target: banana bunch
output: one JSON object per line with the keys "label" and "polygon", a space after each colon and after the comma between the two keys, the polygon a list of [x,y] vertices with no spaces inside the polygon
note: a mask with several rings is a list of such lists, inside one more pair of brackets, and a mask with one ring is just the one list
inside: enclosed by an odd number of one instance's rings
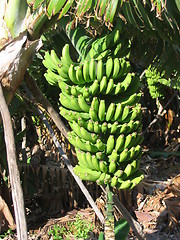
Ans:
{"label": "banana bunch", "polygon": [[170,87],[171,83],[170,79],[166,79],[164,76],[164,73],[162,73],[158,72],[157,68],[150,65],[146,71],[145,74],[147,81],[148,86],[150,94],[152,98],[159,98],[163,99],[166,95],[167,86],[168,87]]}
{"label": "banana bunch", "polygon": [[[139,102],[141,95],[139,92],[140,83],[139,79],[131,70],[130,63],[124,58],[119,58],[114,52],[120,42],[120,36],[117,30],[111,36],[95,41],[88,54],[89,58],[84,57],[84,61],[78,62],[74,62],[70,55],[68,43],[62,48],[62,55],[60,59],[53,53],[45,55],[44,65],[48,68],[46,77],[53,73],[57,76],[52,75],[52,81],[56,82],[61,90],[60,97],[60,114],[68,121],[72,131],[68,132],[69,141],[75,148],[79,165],[74,166],[74,172],[83,180],[95,181],[98,184],[105,184],[110,183],[112,187],[123,189],[131,189],[143,179],[142,173],[138,170],[142,151],[140,144],[144,141],[141,132],[141,106]],[[111,53],[105,58],[96,56],[92,54],[92,49],[96,49],[99,53],[107,50]],[[52,60],[48,63],[49,55]]]}

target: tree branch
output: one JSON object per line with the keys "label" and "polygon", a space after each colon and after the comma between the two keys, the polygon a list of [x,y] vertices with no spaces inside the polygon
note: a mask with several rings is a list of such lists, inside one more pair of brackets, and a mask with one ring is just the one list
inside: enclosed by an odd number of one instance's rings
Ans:
{"label": "tree branch", "polygon": [[0,110],[3,122],[4,129],[4,133],[6,148],[7,156],[7,160],[9,172],[10,182],[11,186],[13,203],[14,207],[15,216],[17,229],[17,235],[19,240],[26,240],[27,238],[27,230],[25,214],[23,195],[22,186],[21,188],[19,172],[17,165],[16,153],[14,137],[11,119],[10,113],[4,97],[2,87],[0,83]]}

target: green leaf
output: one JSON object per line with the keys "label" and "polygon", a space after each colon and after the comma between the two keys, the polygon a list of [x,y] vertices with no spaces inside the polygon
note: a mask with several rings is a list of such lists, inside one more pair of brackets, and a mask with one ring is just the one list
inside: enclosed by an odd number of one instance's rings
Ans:
{"label": "green leaf", "polygon": [[125,219],[120,219],[119,221],[115,222],[115,239],[118,240],[125,240],[129,232],[130,227],[128,223]]}
{"label": "green leaf", "polygon": [[44,1],[45,0],[27,0],[27,4],[33,6],[33,10],[35,10],[41,6]]}
{"label": "green leaf", "polygon": [[75,0],[68,0],[64,7],[63,8],[59,15],[59,19],[65,15],[68,11],[72,5],[74,1]]}
{"label": "green leaf", "polygon": [[177,8],[179,11],[180,13],[180,0],[175,0],[175,1]]}
{"label": "green leaf", "polygon": [[98,240],[104,240],[104,233],[102,232],[100,232]]}
{"label": "green leaf", "polygon": [[6,7],[5,16],[4,18],[9,31],[14,38],[18,36],[22,32],[26,29],[26,22],[29,11],[29,9],[26,1],[22,0],[9,0]]}
{"label": "green leaf", "polygon": [[52,17],[51,16],[56,14],[61,10],[64,5],[66,1],[67,0],[60,0],[62,1],[56,0],[51,0],[49,3],[48,7],[47,8],[47,13],[48,17]]}

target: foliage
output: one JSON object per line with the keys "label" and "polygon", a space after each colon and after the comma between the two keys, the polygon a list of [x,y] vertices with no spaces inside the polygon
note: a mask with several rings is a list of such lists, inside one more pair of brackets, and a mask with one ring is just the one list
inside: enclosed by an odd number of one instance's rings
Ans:
{"label": "foliage", "polygon": [[75,220],[67,222],[66,226],[61,226],[57,224],[54,225],[52,229],[48,231],[49,236],[53,236],[53,239],[71,239],[73,235],[74,238],[75,236],[75,239],[80,239],[78,238],[87,239],[89,236],[88,232],[93,231],[94,227],[92,223],[87,220],[82,219],[81,215],[79,214],[77,214]]}
{"label": "foliage", "polygon": [[14,234],[12,230],[10,229],[8,229],[8,231],[2,234],[0,234],[0,239],[4,239],[6,237],[13,237]]}
{"label": "foliage", "polygon": [[155,99],[158,98],[164,98],[166,94],[166,88],[169,87],[170,87],[171,82],[169,78],[168,80],[164,78],[164,74],[159,72],[158,72],[156,68],[150,66],[146,71],[145,76],[146,74],[147,82],[148,86],[151,97]]}

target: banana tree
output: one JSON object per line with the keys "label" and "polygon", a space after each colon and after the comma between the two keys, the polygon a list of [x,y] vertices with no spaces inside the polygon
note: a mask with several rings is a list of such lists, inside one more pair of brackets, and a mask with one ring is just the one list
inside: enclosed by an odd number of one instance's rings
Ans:
{"label": "banana tree", "polygon": [[[143,139],[140,133],[141,129],[141,107],[138,103],[140,98],[139,87],[139,78],[131,71],[131,67],[128,59],[130,48],[130,43],[125,34],[123,21],[118,19],[115,27],[112,32],[110,31],[103,36],[93,39],[86,35],[84,29],[79,26],[73,29],[71,27],[72,21],[67,26],[64,20],[66,34],[79,54],[77,60],[73,61],[70,52],[69,43],[63,47],[61,57],[57,55],[55,51],[46,52],[43,63],[47,70],[45,77],[49,84],[53,85],[61,89],[60,98],[60,114],[68,121],[72,131],[68,133],[69,141],[75,148],[77,156],[78,162],[74,169],[75,174],[79,176],[82,180],[93,181],[100,185],[106,185],[107,200],[105,222],[104,227],[105,239],[115,239],[114,222],[113,188],[124,189],[131,189],[139,183],[143,178],[142,173],[138,170],[140,159],[142,153],[140,145]],[[60,23],[63,26],[62,20]]]}
{"label": "banana tree", "polygon": [[[35,53],[41,46],[40,36],[44,31],[52,26],[56,20],[61,18],[72,8],[73,17],[79,21],[80,21],[87,15],[89,21],[89,16],[94,16],[94,21],[92,25],[97,22],[104,23],[111,29],[115,17],[118,13],[128,23],[131,29],[142,31],[148,34],[145,30],[149,31],[153,34],[157,35],[164,41],[174,44],[174,48],[177,53],[179,34],[179,17],[178,13],[180,8],[178,0],[170,1],[166,1],[166,4],[162,1],[149,0],[145,1],[132,0],[128,1],[119,1],[115,0],[107,1],[98,0],[94,1],[88,0],[80,0],[75,2],[74,0],[64,0],[60,1],[52,0],[26,0],[0,0],[0,7],[1,11],[0,20],[0,59],[2,59],[0,63],[0,82],[3,87],[3,91],[7,103],[10,103],[15,92],[23,80],[25,72]],[[19,239],[21,239],[20,234],[20,226],[17,222],[17,227]],[[151,9],[156,11],[150,11]]]}

